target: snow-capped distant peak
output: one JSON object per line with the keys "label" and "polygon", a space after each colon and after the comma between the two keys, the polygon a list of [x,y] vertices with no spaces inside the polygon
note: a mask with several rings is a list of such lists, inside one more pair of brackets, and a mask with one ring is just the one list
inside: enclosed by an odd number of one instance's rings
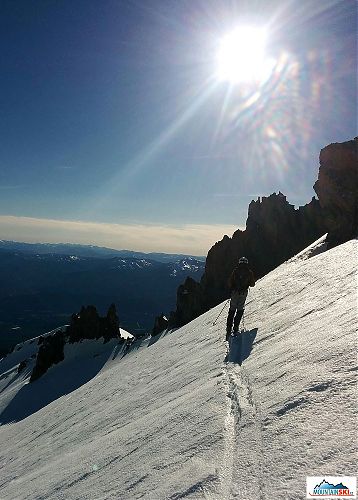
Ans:
{"label": "snow-capped distant peak", "polygon": [[115,258],[116,266],[119,269],[142,269],[150,267],[154,264],[153,263],[144,259],[128,259],[130,258],[119,259]]}

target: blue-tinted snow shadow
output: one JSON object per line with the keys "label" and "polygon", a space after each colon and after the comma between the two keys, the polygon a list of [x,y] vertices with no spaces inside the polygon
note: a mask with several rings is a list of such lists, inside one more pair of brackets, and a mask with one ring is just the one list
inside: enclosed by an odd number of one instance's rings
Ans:
{"label": "blue-tinted snow shadow", "polygon": [[107,352],[97,356],[86,359],[76,360],[66,363],[66,368],[61,367],[62,362],[52,367],[40,378],[32,383],[28,383],[21,388],[0,415],[0,425],[20,421],[41,409],[57,399],[72,392],[96,376],[103,367],[112,354]]}
{"label": "blue-tinted snow shadow", "polygon": [[149,347],[154,344],[159,340],[161,339],[170,333],[172,333],[173,330],[164,330],[164,331],[154,336],[151,336],[149,342],[148,347]]}
{"label": "blue-tinted snow shadow", "polygon": [[245,331],[236,336],[230,338],[230,345],[229,352],[227,357],[227,361],[230,362],[237,363],[241,365],[244,360],[248,358],[251,353],[253,346],[254,341],[256,337],[258,329],[256,328],[249,331]]}
{"label": "blue-tinted snow shadow", "polygon": [[112,354],[112,360],[114,360],[118,357],[117,356],[121,354],[122,355],[124,351],[126,346],[126,342],[120,342],[115,348]]}

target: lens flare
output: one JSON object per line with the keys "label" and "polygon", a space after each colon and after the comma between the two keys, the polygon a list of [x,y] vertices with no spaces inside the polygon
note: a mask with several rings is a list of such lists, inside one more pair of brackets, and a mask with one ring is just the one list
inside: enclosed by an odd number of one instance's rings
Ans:
{"label": "lens flare", "polygon": [[244,26],[237,28],[223,37],[220,42],[217,54],[217,76],[219,80],[232,83],[249,82],[260,82],[266,79],[272,67],[272,61],[266,55],[265,51],[266,47],[267,35],[266,29],[259,27]]}

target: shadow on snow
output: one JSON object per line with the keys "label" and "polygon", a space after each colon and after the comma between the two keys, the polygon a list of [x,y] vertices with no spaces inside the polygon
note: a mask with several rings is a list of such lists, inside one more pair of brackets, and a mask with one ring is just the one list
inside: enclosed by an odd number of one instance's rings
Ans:
{"label": "shadow on snow", "polygon": [[[15,395],[0,415],[0,426],[8,423],[21,421],[59,398],[72,392],[88,382],[98,374],[109,359],[115,360],[117,357],[122,358],[128,354],[142,348],[149,347],[158,341],[159,339],[172,332],[167,330],[147,342],[142,339],[133,339],[133,341],[122,344],[118,344],[111,352],[104,352],[87,358],[73,359],[66,363],[66,359],[58,364],[52,367],[40,378],[34,382],[25,384]],[[15,375],[10,381],[1,392],[2,392],[14,385],[19,381],[19,376]],[[65,369],[62,369],[64,361],[66,365]],[[23,372],[20,377],[22,377],[27,372]],[[26,375],[30,377],[30,372]]]}
{"label": "shadow on snow", "polygon": [[240,333],[236,336],[231,336],[229,346],[229,352],[224,361],[230,362],[237,363],[241,365],[244,360],[248,358],[251,353],[253,346],[254,341],[256,337],[258,329],[256,328],[249,331],[245,331]]}
{"label": "shadow on snow", "polygon": [[[20,421],[33,414],[57,399],[74,391],[96,376],[101,370],[109,358],[108,352],[97,356],[79,360],[72,360],[67,365],[65,370],[62,369],[62,362],[52,367],[40,378],[34,382],[25,384],[16,394],[3,411],[0,416],[0,425],[16,422]],[[16,383],[16,377],[11,383]]]}

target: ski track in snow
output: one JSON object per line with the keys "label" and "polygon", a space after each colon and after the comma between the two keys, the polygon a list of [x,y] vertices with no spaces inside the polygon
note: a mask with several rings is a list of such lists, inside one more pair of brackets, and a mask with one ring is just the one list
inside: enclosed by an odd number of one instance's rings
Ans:
{"label": "ski track in snow", "polygon": [[227,414],[225,420],[225,449],[226,465],[229,470],[222,492],[222,498],[244,500],[251,499],[264,500],[262,473],[262,459],[263,455],[261,418],[257,403],[254,398],[252,387],[248,375],[243,366],[228,361],[225,369],[227,398]]}

